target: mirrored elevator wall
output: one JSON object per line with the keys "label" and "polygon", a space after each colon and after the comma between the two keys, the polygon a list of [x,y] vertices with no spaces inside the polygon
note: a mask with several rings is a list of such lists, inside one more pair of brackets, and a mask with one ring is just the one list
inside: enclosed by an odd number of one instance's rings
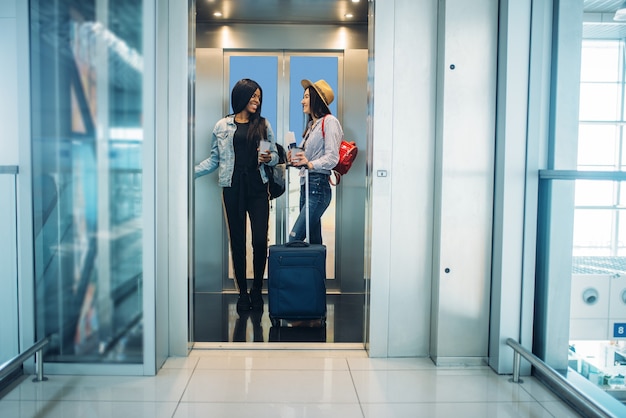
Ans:
{"label": "mirrored elevator wall", "polygon": [[[273,25],[251,24],[213,25],[198,23],[196,43],[196,91],[194,160],[197,162],[209,156],[211,133],[216,121],[230,112],[229,69],[229,57],[239,54],[246,55],[264,54],[278,57],[279,66],[277,124],[272,127],[279,143],[283,143],[284,134],[289,128],[288,97],[293,95],[280,77],[289,71],[289,56],[315,56],[334,55],[339,59],[339,85],[336,93],[337,115],[341,121],[346,139],[356,141],[363,156],[356,161],[348,176],[342,178],[340,187],[335,188],[334,236],[330,239],[335,242],[332,257],[334,265],[329,267],[329,293],[364,293],[365,197],[365,169],[367,109],[367,26],[346,27],[310,25]],[[194,292],[227,292],[235,290],[229,268],[229,245],[221,201],[221,191],[214,174],[196,181],[194,187]],[[194,316],[194,321],[211,321],[215,323],[211,328],[217,328],[228,322],[228,309],[218,306],[202,308],[202,314]],[[270,243],[280,242],[280,234],[270,237]],[[277,225],[270,225],[270,231],[281,231]],[[274,208],[281,208],[281,200],[273,202]],[[315,49],[311,49],[311,38],[316,38]],[[348,325],[363,328],[364,323]],[[270,223],[283,219],[271,217]],[[268,116],[268,110],[263,106],[264,115]]]}

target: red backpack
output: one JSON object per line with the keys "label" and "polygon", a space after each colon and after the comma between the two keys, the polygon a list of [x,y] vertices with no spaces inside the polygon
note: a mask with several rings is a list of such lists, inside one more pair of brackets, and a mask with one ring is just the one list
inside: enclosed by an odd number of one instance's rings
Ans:
{"label": "red backpack", "polygon": [[[348,141],[342,140],[339,150],[339,160],[336,166],[332,170],[335,175],[336,179],[337,179],[335,184],[331,179],[330,182],[333,185],[339,185],[341,176],[348,172],[357,156],[358,152],[358,148],[354,141]],[[322,120],[322,135],[325,140],[325,131],[324,127],[325,117]]]}

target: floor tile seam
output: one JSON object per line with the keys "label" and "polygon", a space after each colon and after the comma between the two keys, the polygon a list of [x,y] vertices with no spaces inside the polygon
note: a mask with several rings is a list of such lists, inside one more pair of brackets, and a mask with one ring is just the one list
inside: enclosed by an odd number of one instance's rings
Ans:
{"label": "floor tile seam", "polygon": [[210,352],[211,351],[290,351],[294,352],[299,351],[307,351],[311,352],[328,351],[338,352],[347,351],[356,351],[361,350],[356,346],[360,346],[360,343],[353,343],[331,342],[322,343],[306,342],[299,343],[299,342],[244,342],[199,342],[197,347],[195,345],[193,350]]}
{"label": "floor tile seam", "polygon": [[566,406],[571,409],[575,410],[575,408],[572,404],[571,406],[568,401],[564,399],[559,398],[558,396],[554,395],[556,397],[553,399],[537,399],[533,397],[534,401],[540,404],[545,408],[545,404],[550,403],[558,404]]}
{"label": "floor tile seam", "polygon": [[433,369],[392,368],[352,368],[351,371],[356,372],[369,372],[373,373],[380,372],[389,373],[387,372],[402,373],[421,373],[430,375],[434,377],[460,377],[464,376],[471,377],[491,377],[492,375],[484,373],[467,373],[467,370],[445,370],[445,371]]}
{"label": "floor tile seam", "polygon": [[337,378],[348,377],[352,378],[349,370],[314,370],[310,369],[290,370],[262,369],[263,370],[251,369],[217,369],[215,370],[201,370],[211,372],[209,373],[199,373],[195,375],[195,379],[209,379],[214,376],[222,376],[235,378],[248,375],[257,378],[272,378],[272,374],[276,377],[280,376],[286,379],[292,379],[300,375],[303,376],[307,376],[310,378],[325,378],[332,377]]}
{"label": "floor tile seam", "polygon": [[112,395],[102,396],[98,395],[92,396],[81,394],[78,396],[73,396],[70,394],[64,394],[60,396],[48,396],[35,399],[31,397],[23,397],[20,399],[15,399],[14,401],[25,403],[48,402],[58,402],[62,401],[73,402],[105,402],[112,403],[110,402],[143,403],[179,403],[178,396],[169,398],[170,397],[163,397],[159,399],[153,398],[148,398],[140,399],[136,397],[120,398],[119,395]]}
{"label": "floor tile seam", "polygon": [[[203,353],[211,352],[211,355],[195,355],[194,357],[200,360],[211,359],[219,359],[223,358],[230,359],[250,358],[261,359],[338,359],[351,358],[341,351],[315,350],[311,351],[307,350],[256,350],[210,351],[210,350]],[[355,359],[364,359],[364,357],[360,357],[354,356]]]}
{"label": "floor tile seam", "polygon": [[[534,380],[538,385],[553,397],[553,399],[540,399],[531,392],[530,387],[523,384],[523,379],[520,379],[520,382],[513,382],[512,378],[508,381],[512,384],[516,384],[531,398],[537,402],[550,401],[558,401],[563,403],[564,401],[546,385],[542,382],[538,380]],[[530,383],[533,376],[526,376]]]}
{"label": "floor tile seam", "polygon": [[359,394],[353,373],[352,372],[352,367],[350,363],[349,358],[345,358],[349,372],[350,380],[351,380],[354,392],[359,405],[359,408],[363,417],[366,417],[365,412],[363,408],[363,403]]}
{"label": "floor tile seam", "polygon": [[300,356],[295,353],[290,355],[280,356],[247,355],[249,354],[222,356],[208,356],[198,357],[200,364],[200,368],[207,364],[214,363],[219,360],[221,365],[227,362],[232,363],[236,361],[241,361],[245,359],[252,359],[255,361],[297,361],[313,361],[340,360],[344,357],[332,356],[325,356],[321,355],[315,356]]}
{"label": "floor tile seam", "polygon": [[[43,384],[52,387],[71,387],[75,388],[92,384],[97,384],[99,388],[111,385],[127,385],[131,388],[153,382],[164,383],[170,380],[172,384],[182,378],[181,375],[189,377],[193,374],[194,370],[185,368],[186,369],[168,369],[162,374],[158,374],[152,376],[140,375],[133,376],[125,375],[60,375],[54,376],[63,379],[55,380],[50,380]],[[80,382],[74,382],[67,380],[76,377],[80,377]],[[178,373],[175,375],[168,375],[168,372]]]}
{"label": "floor tile seam", "polygon": [[321,401],[311,400],[307,401],[303,400],[269,400],[265,401],[257,400],[204,400],[200,401],[192,400],[185,400],[180,402],[180,404],[226,404],[230,405],[251,404],[272,405],[276,404],[285,405],[358,405],[361,403],[354,401]]}
{"label": "floor tile seam", "polygon": [[[16,395],[19,396],[21,402],[48,402],[55,401],[55,402],[68,400],[75,401],[92,401],[89,399],[66,399],[65,397],[70,393],[75,393],[75,389],[83,390],[84,388],[79,385],[71,385],[72,382],[68,381],[61,382],[58,384],[49,380],[43,381],[34,381],[29,379],[23,381],[15,389],[22,387],[27,388],[29,384],[40,385],[47,385],[42,389],[46,395],[37,399],[32,399],[31,395],[36,397],[41,396],[41,391],[36,390],[31,393],[24,393],[21,391]],[[59,375],[62,376],[67,376],[71,379],[88,377],[92,376],[74,375]]]}
{"label": "floor tile seam", "polygon": [[396,401],[392,400],[387,400],[383,401],[364,401],[360,403],[367,405],[372,404],[540,404],[540,402],[529,400],[482,400],[433,400],[424,401],[416,400],[400,400]]}
{"label": "floor tile seam", "polygon": [[22,404],[49,403],[51,402],[56,403],[87,403],[92,404],[96,403],[109,404],[178,404],[179,402],[175,400],[136,400],[102,399],[90,399],[56,398],[45,398],[34,400],[30,399],[24,400],[6,400],[9,402]]}
{"label": "floor tile seam", "polygon": [[179,398],[173,411],[172,416],[176,416],[176,412],[177,412],[189,387],[190,383],[193,378],[198,367],[199,361],[200,363],[199,359],[197,359],[187,378],[186,384],[180,394]]}
{"label": "floor tile seam", "polygon": [[327,356],[299,356],[297,354],[281,356],[260,356],[256,355],[234,356],[226,356],[222,357],[218,356],[199,357],[200,367],[211,367],[211,364],[219,360],[221,364],[233,363],[251,359],[256,362],[277,362],[281,361],[288,362],[315,362],[339,360],[343,360],[345,357]]}
{"label": "floor tile seam", "polygon": [[546,409],[551,416],[554,416],[548,408],[546,404],[558,404],[577,414],[582,416],[580,412],[572,405],[565,401],[557,398],[557,399],[553,400],[549,400],[539,401],[537,402],[545,409]]}
{"label": "floor tile seam", "polygon": [[[168,357],[163,365],[157,372],[157,374],[162,370],[194,370],[197,366],[199,362],[201,357],[195,356],[188,356],[186,357]],[[184,360],[180,362],[188,363],[191,359],[195,360],[193,367],[189,367],[189,365],[184,365],[179,367],[168,363],[169,359],[179,359]]]}
{"label": "floor tile seam", "polygon": [[402,368],[367,368],[357,367],[355,368],[351,368],[352,371],[357,372],[379,372],[377,371],[386,372],[413,372],[417,371],[432,372],[437,370],[428,369],[424,369]]}
{"label": "floor tile seam", "polygon": [[[217,365],[215,361],[203,361],[198,366],[199,369],[209,369],[233,367],[234,368],[249,367],[242,364],[251,362],[256,363],[253,367],[262,367],[267,365],[288,364],[304,365],[301,367],[310,367],[310,365],[333,363],[342,363],[343,358],[329,357],[246,357],[229,357],[227,361],[220,361]],[[343,367],[341,364],[336,367]]]}
{"label": "floor tile seam", "polygon": [[220,372],[227,371],[243,371],[247,372],[256,371],[263,371],[276,372],[291,371],[298,372],[305,371],[328,372],[348,372],[348,369],[341,368],[343,369],[311,368],[291,368],[287,369],[266,367],[259,368],[255,367],[251,368],[199,368],[197,372],[204,371]]}
{"label": "floor tile seam", "polygon": [[189,356],[192,358],[206,359],[225,358],[241,358],[247,356],[257,358],[293,358],[297,356],[299,358],[343,358],[348,357],[356,359],[368,359],[365,355],[352,352],[355,350],[295,350],[291,349],[279,350],[250,350],[246,349],[236,350],[228,350],[208,349],[196,351]]}
{"label": "floor tile seam", "polygon": [[[549,416],[556,418],[543,402],[539,401],[534,402],[538,404]],[[557,401],[547,401],[550,402],[557,402],[563,404],[565,402],[561,401],[559,402]],[[565,405],[567,405],[566,403]]]}
{"label": "floor tile seam", "polygon": [[248,357],[237,359],[231,358],[226,361],[222,361],[214,360],[201,362],[197,368],[202,369],[231,368],[268,367],[282,366],[285,367],[319,367],[323,364],[330,368],[337,367],[344,367],[337,361],[329,361],[332,360],[339,360],[341,359],[319,358],[297,358],[293,357],[279,358],[268,358]]}

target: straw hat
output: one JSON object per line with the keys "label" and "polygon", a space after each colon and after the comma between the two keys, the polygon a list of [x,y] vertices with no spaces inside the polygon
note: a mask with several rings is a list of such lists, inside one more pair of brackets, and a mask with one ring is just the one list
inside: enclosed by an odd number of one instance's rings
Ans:
{"label": "straw hat", "polygon": [[311,87],[313,87],[321,98],[325,105],[329,110],[329,105],[333,102],[334,98],[334,93],[332,89],[328,83],[324,80],[319,80],[313,83],[309,80],[305,79],[300,82],[304,89]]}

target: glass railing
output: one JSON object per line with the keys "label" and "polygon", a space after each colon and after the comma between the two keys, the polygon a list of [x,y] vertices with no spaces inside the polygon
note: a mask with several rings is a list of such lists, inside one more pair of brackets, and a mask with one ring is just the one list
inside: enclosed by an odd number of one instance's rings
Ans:
{"label": "glass railing", "polygon": [[135,0],[113,3],[102,0],[78,2],[53,2],[34,0],[30,3],[31,69],[32,160],[36,312],[36,338],[51,338],[45,354],[45,362],[84,363],[143,363],[143,260],[143,162],[144,142],[153,140],[144,136],[143,85],[143,0]]}
{"label": "glass railing", "polygon": [[17,209],[16,176],[18,172],[17,166],[3,166],[0,169],[0,218],[0,266],[2,266],[1,280],[3,289],[0,293],[0,305],[3,309],[0,318],[0,364],[3,364],[15,356],[19,354],[18,309],[18,281],[16,245],[17,239]]}

